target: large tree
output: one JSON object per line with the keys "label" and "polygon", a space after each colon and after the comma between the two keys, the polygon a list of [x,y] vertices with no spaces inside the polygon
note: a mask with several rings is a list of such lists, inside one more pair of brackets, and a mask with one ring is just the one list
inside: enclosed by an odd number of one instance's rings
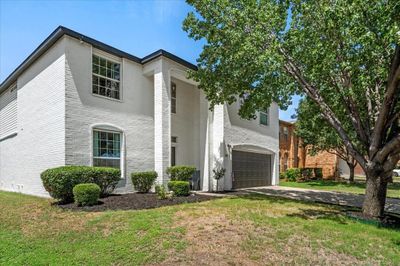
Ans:
{"label": "large tree", "polygon": [[[378,217],[383,215],[386,196],[387,184],[393,169],[400,157],[399,102],[400,52],[400,5],[398,0],[356,1],[340,0],[301,0],[295,1],[272,0],[187,0],[195,9],[197,13],[189,13],[184,22],[184,28],[194,40],[205,39],[206,43],[198,60],[198,71],[191,74],[199,83],[199,87],[203,89],[212,104],[235,101],[239,96],[243,102],[239,114],[245,118],[253,118],[256,111],[267,108],[272,102],[277,102],[283,109],[289,102],[290,96],[296,93],[306,95],[315,102],[324,118],[336,131],[342,140],[346,148],[362,167],[367,175],[366,197],[363,206],[363,213],[367,216]],[[342,116],[336,115],[343,110],[347,113],[345,118],[353,126],[349,129],[345,128]],[[360,145],[355,144],[351,135],[356,135]]]}
{"label": "large tree", "polygon": [[[354,183],[354,170],[357,164],[357,162],[347,149],[342,140],[334,129],[326,121],[319,111],[319,107],[310,99],[307,97],[300,101],[295,118],[297,118],[295,132],[297,136],[301,138],[303,146],[307,147],[308,153],[313,156],[324,151],[333,154],[337,156],[346,162],[349,168],[349,181]],[[358,144],[356,136],[351,136],[354,142]],[[343,124],[347,130],[351,125],[348,123]],[[345,115],[344,111],[341,115]]]}

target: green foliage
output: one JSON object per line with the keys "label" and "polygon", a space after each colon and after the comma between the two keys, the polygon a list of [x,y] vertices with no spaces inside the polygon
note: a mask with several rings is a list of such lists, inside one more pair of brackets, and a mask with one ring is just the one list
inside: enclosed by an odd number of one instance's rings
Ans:
{"label": "green foliage", "polygon": [[299,168],[290,168],[286,170],[285,175],[286,179],[289,181],[295,181],[299,180],[302,176],[301,173],[301,169]]}
{"label": "green foliage", "polygon": [[323,177],[323,173],[322,168],[314,168],[314,175],[316,179],[322,179]]}
{"label": "green foliage", "polygon": [[217,181],[222,178],[224,177],[226,170],[226,169],[222,167],[218,167],[214,169],[213,168],[214,179],[218,180]]}
{"label": "green foliage", "polygon": [[166,189],[164,185],[156,185],[155,187],[155,191],[159,199],[164,200],[162,199],[166,199],[168,198],[168,194]]}
{"label": "green foliage", "polygon": [[280,172],[279,174],[279,178],[282,179],[286,179],[286,177],[285,172]]}
{"label": "green foliage", "polygon": [[132,183],[134,187],[135,190],[142,193],[148,193],[153,185],[158,176],[157,172],[153,171],[148,171],[146,172],[140,172],[132,173],[131,175]]}
{"label": "green foliage", "polygon": [[[192,39],[206,41],[202,51],[197,61],[198,70],[191,72],[190,77],[197,81],[212,106],[223,103],[241,102],[239,113],[243,118],[255,118],[257,111],[266,110],[274,101],[282,108],[287,107],[293,94],[306,95],[317,105],[317,110],[339,135],[347,149],[363,168],[368,170],[368,176],[377,181],[379,176],[388,174],[400,158],[400,125],[398,117],[400,110],[400,6],[397,1],[377,0],[366,3],[360,0],[353,1],[341,0],[336,1],[300,0],[267,1],[223,0],[187,0],[196,10],[188,14],[183,24],[184,29]],[[384,195],[378,197],[374,196],[386,182],[384,177],[375,188],[367,189],[368,193],[363,210],[364,214],[378,217],[383,213]],[[373,206],[382,206],[379,211]]]}
{"label": "green foliage", "polygon": [[103,196],[113,191],[120,179],[121,174],[119,169],[102,167],[76,166],[64,166],[60,167],[48,169],[41,173],[41,179],[46,190],[50,195],[52,197],[66,203],[73,201],[73,187],[78,184],[87,183],[95,183],[100,187],[102,196]]}
{"label": "green foliage", "polygon": [[308,180],[312,178],[313,176],[313,168],[303,168],[299,169],[301,170],[301,175],[303,179]]}
{"label": "green foliage", "polygon": [[170,176],[170,180],[175,181],[188,181],[192,176],[196,170],[196,167],[192,166],[178,165],[176,166],[168,167],[166,173]]}
{"label": "green foliage", "polygon": [[74,185],[73,191],[74,199],[75,203],[79,206],[91,206],[97,204],[99,199],[101,190],[99,186],[97,184],[91,183],[82,183],[84,184],[79,184],[75,186]]}
{"label": "green foliage", "polygon": [[168,189],[172,191],[173,191],[174,195],[179,197],[182,196],[188,196],[190,191],[190,185],[188,181],[169,181],[168,184]]}
{"label": "green foliage", "polygon": [[[351,116],[358,116],[362,124],[362,130],[367,136],[371,134],[384,98],[390,66],[400,42],[400,5],[395,1],[375,1],[367,5],[362,1],[350,2],[343,0],[333,2],[327,1],[252,1],[235,0],[231,1],[187,0],[195,8],[196,13],[189,13],[183,24],[184,29],[190,37],[196,40],[204,39],[206,43],[198,60],[198,71],[191,72],[191,77],[199,82],[199,86],[205,93],[212,106],[225,102],[232,103],[240,98],[242,102],[239,114],[244,118],[254,118],[258,111],[267,109],[273,102],[277,102],[282,109],[289,105],[292,94],[309,95],[315,105],[308,115],[314,124],[308,133],[313,133],[327,137],[330,143],[341,145],[341,141],[330,128],[333,123],[337,132],[340,124],[343,129],[340,139],[348,138],[351,144],[361,156],[367,155],[369,148],[368,139],[360,145],[359,140],[363,134],[352,122]],[[328,135],[319,132],[320,117],[330,121],[328,126],[321,128],[323,132],[330,130]],[[399,112],[400,107],[397,94],[395,102],[394,113]],[[390,133],[390,126],[384,136]],[[329,120],[328,111],[332,114]],[[312,138],[307,138],[313,143]]]}

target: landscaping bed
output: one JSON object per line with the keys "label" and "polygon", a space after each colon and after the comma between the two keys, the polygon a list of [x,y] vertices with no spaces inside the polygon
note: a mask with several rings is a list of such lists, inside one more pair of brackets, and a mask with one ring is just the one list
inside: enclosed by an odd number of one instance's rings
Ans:
{"label": "landscaping bed", "polygon": [[59,208],[81,211],[94,211],[117,210],[135,210],[156,208],[164,206],[176,205],[178,204],[199,202],[206,201],[216,198],[208,195],[192,194],[186,197],[174,197],[167,199],[159,199],[156,194],[152,193],[130,193],[128,194],[113,194],[107,197],[100,199],[98,205],[91,206],[87,206],[79,207],[75,203],[63,204],[58,204]]}

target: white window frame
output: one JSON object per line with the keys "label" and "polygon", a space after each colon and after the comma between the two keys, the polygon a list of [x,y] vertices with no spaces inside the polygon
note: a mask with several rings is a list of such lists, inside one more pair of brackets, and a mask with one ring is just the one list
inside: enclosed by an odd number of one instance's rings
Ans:
{"label": "white window frame", "polygon": [[[265,111],[259,111],[259,124],[263,126],[269,126],[270,122],[269,114],[269,110]],[[261,123],[261,115],[263,114],[267,116],[267,121],[266,119],[267,123],[265,124]]]}
{"label": "white window frame", "polygon": [[[119,159],[120,165],[119,169],[120,169],[122,177],[123,176],[124,176],[123,172],[124,168],[123,166],[124,152],[123,148],[124,146],[124,135],[121,131],[113,130],[99,128],[95,127],[97,128],[92,128],[91,141],[92,145],[91,146],[91,165],[94,166],[94,159],[106,159],[112,160]],[[104,132],[118,134],[120,135],[120,152],[119,157],[105,157],[95,156],[94,153],[94,145],[93,147],[94,138],[95,134],[94,133],[95,131],[100,132]]]}
{"label": "white window frame", "polygon": [[[175,165],[177,165],[177,153],[178,147],[177,149],[178,137],[176,136],[171,136],[171,151],[170,149],[171,156],[171,160],[170,162],[171,166],[175,166],[173,165],[172,164],[172,148],[176,149],[175,150]],[[175,142],[174,143],[173,138],[175,138]]]}
{"label": "white window frame", "polygon": [[[176,83],[172,82],[171,83],[171,91],[170,89],[171,95],[171,114],[176,114],[177,112],[177,88]],[[175,110],[172,109],[173,104],[172,104],[174,101]],[[173,87],[175,90],[175,96],[173,96]]]}
{"label": "white window frame", "polygon": [[[90,91],[93,96],[114,101],[121,102],[123,101],[123,64],[124,60],[119,58],[113,57],[110,55],[106,54],[102,51],[96,49],[92,49],[91,64],[91,84]],[[99,74],[93,73],[93,55],[104,59],[110,62],[115,63],[120,65],[120,80],[118,80],[106,77]],[[120,83],[119,84],[119,99],[114,98],[98,94],[93,92],[93,75],[97,76],[97,77],[116,82]]]}

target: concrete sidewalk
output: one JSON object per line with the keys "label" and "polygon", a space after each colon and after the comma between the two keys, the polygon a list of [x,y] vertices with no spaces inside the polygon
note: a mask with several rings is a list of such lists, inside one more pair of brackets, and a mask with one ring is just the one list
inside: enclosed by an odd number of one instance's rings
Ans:
{"label": "concrete sidewalk", "polygon": [[[321,203],[335,204],[335,205],[355,207],[361,208],[364,199],[364,195],[353,194],[349,193],[336,192],[316,190],[296,188],[292,188],[275,186],[271,186],[267,187],[260,187],[241,189],[237,191],[239,192],[256,193],[269,196],[273,196],[305,201],[309,201]],[[386,202],[385,211],[393,213],[400,214],[400,199],[391,198],[387,198]]]}

